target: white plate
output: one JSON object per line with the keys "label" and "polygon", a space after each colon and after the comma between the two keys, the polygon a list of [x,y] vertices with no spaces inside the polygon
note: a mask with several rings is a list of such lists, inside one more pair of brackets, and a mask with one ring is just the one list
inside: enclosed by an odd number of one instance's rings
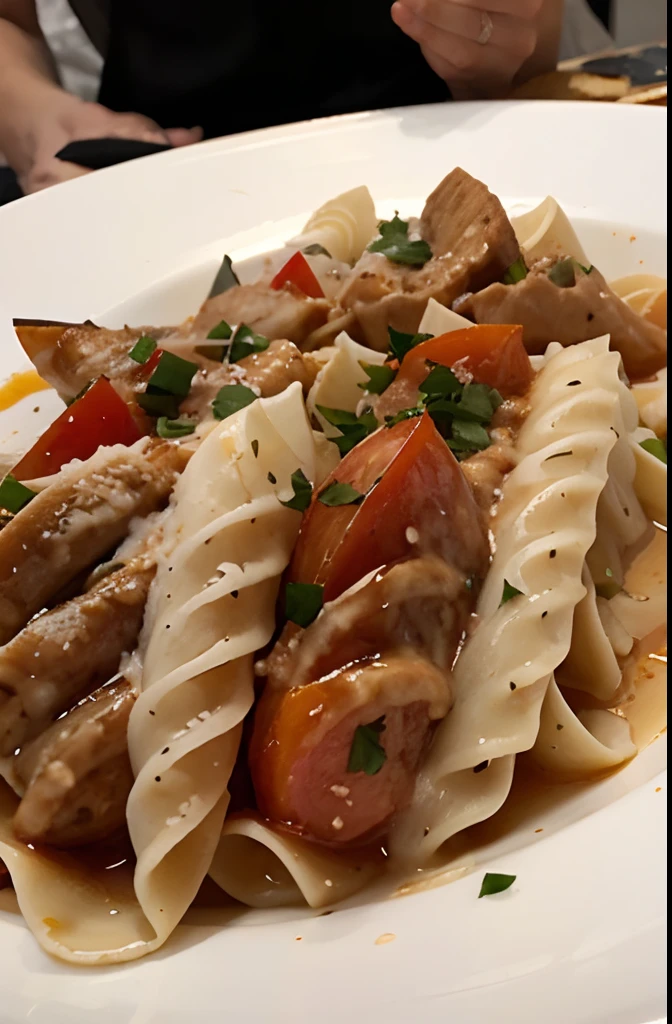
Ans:
{"label": "white plate", "polygon": [[[592,786],[575,787],[532,811],[512,829],[477,852],[478,870],[453,883],[394,899],[373,899],[366,893],[326,918],[306,910],[242,911],[223,927],[202,911],[155,956],[121,967],[72,969],[43,955],[17,913],[0,913],[0,1022],[40,1024],[176,1024],[193,1020],[339,1022],[352,1016],[369,1024],[422,1021],[469,1024],[645,1024],[665,1018],[665,863],[666,737],[662,737],[619,774]],[[10,316],[121,322],[168,322],[195,311],[224,250],[239,260],[273,248],[301,227],[308,213],[331,195],[366,182],[381,214],[417,212],[429,192],[456,163],[488,183],[510,209],[555,194],[569,214],[590,257],[608,277],[643,270],[665,275],[665,111],[614,105],[544,102],[434,106],[338,118],[242,135],[148,158],[79,179],[0,209],[0,379],[26,366],[10,327]],[[0,418],[0,438],[17,448],[25,446],[58,404],[42,394]],[[485,867],[518,875],[514,888],[496,898],[476,899]],[[389,932],[395,940],[377,944],[375,939]]]}

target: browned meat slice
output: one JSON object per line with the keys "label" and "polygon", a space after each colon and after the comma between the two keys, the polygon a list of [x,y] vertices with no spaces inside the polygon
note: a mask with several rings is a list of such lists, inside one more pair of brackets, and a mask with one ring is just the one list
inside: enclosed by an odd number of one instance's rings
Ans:
{"label": "browned meat slice", "polygon": [[[402,563],[378,574],[362,588],[326,605],[318,619],[297,639],[279,642],[268,661],[268,685],[257,707],[249,760],[260,809],[274,820],[289,823],[319,842],[342,843],[374,836],[394,812],[406,805],[411,797],[418,765],[428,742],[432,723],[446,714],[451,704],[450,669],[476,597],[462,574],[437,557],[423,557]],[[351,762],[358,731],[364,730],[366,744],[381,734],[382,760],[369,771]]]}
{"label": "browned meat slice", "polygon": [[550,342],[558,342],[565,346],[607,334],[611,335],[611,347],[621,353],[626,372],[631,379],[645,378],[666,365],[666,331],[644,319],[612,292],[601,273],[594,266],[587,275],[577,268],[573,287],[559,287],[547,276],[548,262],[543,262],[515,285],[494,284],[467,298],[459,306],[459,311],[471,316],[479,323],[513,323],[522,325],[525,346],[531,354],[542,353]]}
{"label": "browned meat slice", "polygon": [[499,200],[483,183],[458,167],[448,174],[427,199],[420,221],[420,235],[429,243],[435,257],[451,258],[465,265],[463,271],[470,281],[470,290],[476,290],[495,280],[500,279],[508,268],[518,259],[520,252],[515,233]]}
{"label": "browned meat slice", "polygon": [[14,818],[14,831],[22,841],[65,847],[84,845],[107,837],[124,824],[126,803],[133,779],[127,748],[127,726],[135,695],[129,684],[121,678],[98,690],[26,747],[15,760],[14,775],[25,791]]}
{"label": "browned meat slice", "polygon": [[232,325],[244,323],[260,334],[271,339],[289,339],[300,347],[308,336],[327,321],[331,303],[325,299],[312,299],[288,289],[275,290],[263,282],[252,284],[238,285],[206,301],[191,325],[192,333],[203,337],[222,320]]}
{"label": "browned meat slice", "polygon": [[81,697],[99,687],[117,672],[122,653],[133,651],[142,622],[147,594],[156,569],[150,557],[139,557],[103,579],[86,593],[33,620],[12,640],[0,650],[0,756],[7,756],[49,725],[59,713],[66,711]]}
{"label": "browned meat slice", "polygon": [[83,569],[101,558],[126,535],[131,518],[145,516],[166,503],[177,476],[188,460],[188,451],[176,444],[155,441],[128,448],[120,445],[101,449],[83,463],[71,465],[59,473],[52,484],[43,490],[0,531],[0,644],[5,644],[38,612],[48,604],[50,597],[63,587]]}
{"label": "browned meat slice", "polygon": [[180,412],[188,416],[205,415],[221,387],[231,384],[241,383],[258,390],[262,397],[270,397],[280,393],[298,379],[305,391],[312,385],[319,368],[313,357],[304,357],[293,342],[283,340],[275,340],[264,351],[247,356],[237,363],[228,366],[211,363],[194,376],[190,393],[180,406]]}
{"label": "browned meat slice", "polygon": [[[129,353],[140,336],[148,335],[158,341],[175,334],[177,328],[129,327],[119,330],[100,328],[90,323],[65,325],[58,334],[59,328],[19,323],[15,327],[18,338],[42,377],[66,399],[74,397],[90,382],[102,375],[124,384],[131,394],[146,385],[146,379],[138,363],[129,358]],[[118,388],[125,398],[124,390]]]}
{"label": "browned meat slice", "polygon": [[408,334],[417,331],[423,313],[430,297],[447,306],[467,291],[473,291],[501,278],[506,270],[519,257],[519,246],[505,212],[499,201],[483,184],[458,167],[448,175],[428,198],[420,220],[420,235],[429,243],[434,255],[422,268],[415,268],[392,263],[380,254],[365,252],[346,281],[338,297],[340,306],[355,313],[364,341],[373,348],[383,352],[388,346],[388,326]]}

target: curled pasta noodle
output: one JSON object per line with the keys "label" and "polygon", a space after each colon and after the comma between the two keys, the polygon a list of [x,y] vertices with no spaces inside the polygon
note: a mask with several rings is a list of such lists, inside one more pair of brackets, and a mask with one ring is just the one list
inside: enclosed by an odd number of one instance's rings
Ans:
{"label": "curled pasta noodle", "polygon": [[224,891],[241,902],[254,907],[280,906],[305,901],[309,906],[317,908],[346,898],[368,883],[377,870],[376,862],[355,851],[334,851],[308,844],[300,837],[273,829],[260,819],[247,815],[235,815],[225,822],[219,845],[210,868],[210,875]]}
{"label": "curled pasta noodle", "polygon": [[438,336],[459,329],[474,327],[472,322],[437,302],[434,298],[430,298],[418,328],[418,333],[426,333]]}
{"label": "curled pasta noodle", "polygon": [[326,420],[316,407],[321,406],[343,410],[354,413],[363,396],[363,391],[359,385],[367,382],[368,377],[361,364],[383,365],[386,353],[379,353],[356,343],[344,331],[335,339],[334,352],[319,372],[308,395],[306,404],[310,414],[314,416],[322,428],[327,438],[338,436],[341,432]]}
{"label": "curled pasta noodle", "polygon": [[667,505],[666,501],[667,473],[667,465],[640,445],[642,441],[655,438],[653,431],[643,428],[638,428],[631,437],[631,444],[636,463],[635,488],[638,499],[647,515],[654,521],[664,526],[667,526]]}
{"label": "curled pasta noodle", "polygon": [[345,262],[354,263],[361,255],[368,242],[376,235],[377,220],[374,203],[367,186],[359,186],[335,197],[324,204],[312,214],[299,236],[291,240],[291,244],[303,247],[316,244],[320,245],[334,258]]}
{"label": "curled pasta noodle", "polygon": [[651,274],[636,274],[619,278],[609,284],[611,289],[636,312],[646,319],[665,330],[667,329],[667,284],[666,279]]}
{"label": "curled pasta noodle", "polygon": [[604,709],[582,710],[575,714],[564,699],[556,682],[552,680],[547,690],[541,709],[539,729],[535,743],[528,756],[537,766],[566,778],[582,778],[612,769],[635,756],[637,749],[632,740],[627,719]]}
{"label": "curled pasta noodle", "polygon": [[[541,706],[552,675],[570,649],[574,610],[586,592],[581,579],[586,555],[595,538],[598,499],[608,479],[608,460],[623,420],[618,354],[608,352],[608,336],[567,348],[550,359],[538,375],[531,393],[531,410],[518,439],[520,461],[507,480],[499,512],[492,525],[497,548],[477,606],[479,624],[459,657],[454,673],[455,705],[437,729],[429,756],[420,772],[411,809],[401,816],[390,848],[396,857],[424,860],[455,832],[481,819],[450,812],[456,803],[453,786],[460,786],[460,774],[479,767],[480,785],[487,789],[487,778],[497,760],[531,748],[536,740]],[[512,601],[502,602],[505,581],[523,593]]]}
{"label": "curled pasta noodle", "polygon": [[567,216],[554,198],[549,195],[532,210],[518,216],[511,217],[511,222],[522,251],[527,260],[532,262],[543,257],[562,255],[572,256],[587,267],[589,261]]}

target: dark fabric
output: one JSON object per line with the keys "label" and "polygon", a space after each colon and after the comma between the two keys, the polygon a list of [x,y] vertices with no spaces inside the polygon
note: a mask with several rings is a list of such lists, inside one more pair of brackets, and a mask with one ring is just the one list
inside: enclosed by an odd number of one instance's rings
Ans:
{"label": "dark fabric", "polygon": [[0,206],[4,205],[23,196],[22,190],[18,182],[15,172],[9,167],[4,166],[0,168]]}
{"label": "dark fabric", "polygon": [[605,77],[615,77],[626,76],[630,78],[633,87],[637,87],[667,82],[667,46],[654,46],[644,48],[639,52],[595,59],[585,62],[582,66],[582,70]]}
{"label": "dark fabric", "polygon": [[323,5],[313,0],[241,0],[231,3],[208,0],[112,0],[109,41],[99,101],[117,111],[136,110],[154,119],[164,128],[202,126],[208,138],[272,125],[356,111],[450,99],[446,85],[429,69],[417,45],[396,27],[390,17],[391,0],[340,0],[339,4]]}
{"label": "dark fabric", "polygon": [[110,6],[113,0],[68,0],[69,5],[78,19],[91,42],[100,54],[104,57],[107,51],[109,36]]}
{"label": "dark fabric", "polygon": [[56,158],[74,163],[92,170],[100,169],[141,157],[150,155],[170,149],[170,145],[115,138],[101,138],[76,141],[68,144],[56,154]]}
{"label": "dark fabric", "polygon": [[588,0],[590,6],[593,12],[602,22],[607,29],[610,30],[611,12],[612,5],[611,0]]}

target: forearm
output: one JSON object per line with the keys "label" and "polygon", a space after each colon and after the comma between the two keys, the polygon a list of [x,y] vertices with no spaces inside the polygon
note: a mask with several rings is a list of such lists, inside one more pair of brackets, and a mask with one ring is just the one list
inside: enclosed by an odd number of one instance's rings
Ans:
{"label": "forearm", "polygon": [[[35,144],[36,126],[39,120],[43,120],[48,109],[53,109],[55,114],[77,100],[65,92],[59,84],[55,63],[35,19],[30,16],[30,11],[21,10],[22,17],[0,18],[0,150],[17,173],[22,173],[32,160]],[[4,6],[0,1],[0,14],[4,12]]]}

